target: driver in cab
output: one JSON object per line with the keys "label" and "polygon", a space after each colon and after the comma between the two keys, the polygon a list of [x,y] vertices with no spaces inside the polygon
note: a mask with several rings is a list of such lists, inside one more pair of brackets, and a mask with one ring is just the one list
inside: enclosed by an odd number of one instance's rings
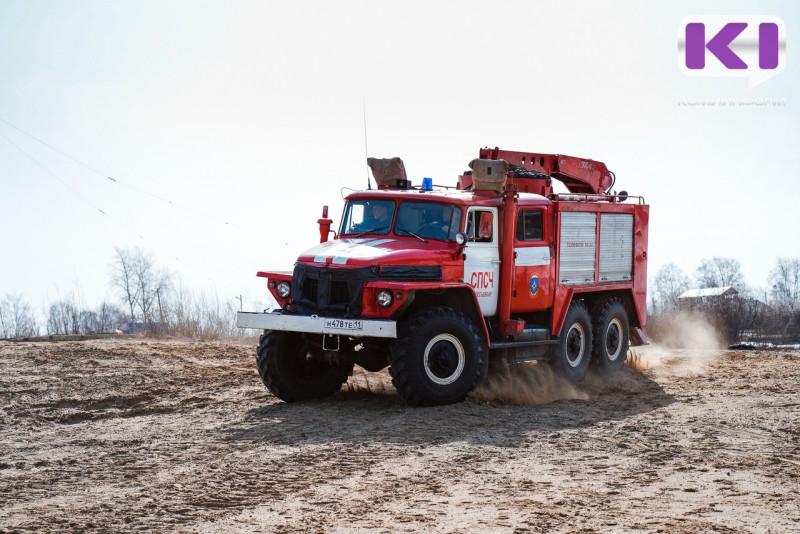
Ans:
{"label": "driver in cab", "polygon": [[446,239],[448,234],[450,214],[445,206],[434,205],[426,209],[425,221],[420,227],[418,231],[428,237],[435,239]]}
{"label": "driver in cab", "polygon": [[372,224],[376,227],[386,226],[390,224],[391,220],[390,220],[388,207],[386,205],[377,203],[372,206]]}
{"label": "driver in cab", "polygon": [[353,226],[351,232],[359,234],[359,235],[369,233],[386,234],[391,226],[393,211],[391,208],[392,204],[384,202],[374,202],[365,207],[365,217],[362,222]]}

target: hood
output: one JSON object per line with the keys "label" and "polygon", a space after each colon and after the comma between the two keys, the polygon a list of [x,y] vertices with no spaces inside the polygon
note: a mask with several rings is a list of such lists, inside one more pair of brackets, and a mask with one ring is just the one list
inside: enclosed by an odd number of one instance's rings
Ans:
{"label": "hood", "polygon": [[400,239],[392,236],[366,238],[343,238],[321,243],[300,255],[298,261],[305,263],[326,264],[337,266],[359,267],[371,265],[440,265],[444,262],[453,260],[458,247],[455,243],[447,243],[432,240],[425,243],[417,240],[412,241],[405,238]]}

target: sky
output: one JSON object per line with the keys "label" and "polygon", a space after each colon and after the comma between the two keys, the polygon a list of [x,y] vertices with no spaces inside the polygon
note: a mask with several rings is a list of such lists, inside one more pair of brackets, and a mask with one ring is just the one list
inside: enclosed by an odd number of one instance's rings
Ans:
{"label": "sky", "polygon": [[[115,248],[141,247],[190,287],[216,292],[222,300],[244,298],[245,308],[259,309],[267,292],[257,270],[290,269],[298,254],[318,242],[317,218],[327,203],[338,226],[344,188],[363,189],[367,183],[366,157],[402,157],[414,184],[429,176],[438,184],[453,185],[482,146],[545,153],[562,153],[604,161],[617,177],[616,188],[644,197],[651,206],[649,275],[671,261],[691,276],[702,259],[720,256],[739,259],[747,284],[763,288],[778,257],[800,257],[800,149],[800,36],[800,11],[793,2],[416,2],[307,2],[160,0],[3,0],[0,9],[0,296],[20,292],[39,311],[52,301],[76,293],[90,306],[117,298],[109,282]],[[787,29],[785,69],[752,89],[745,78],[687,76],[679,67],[678,37],[681,20],[694,15],[775,15]],[[699,106],[698,99],[775,99],[780,105]]]}

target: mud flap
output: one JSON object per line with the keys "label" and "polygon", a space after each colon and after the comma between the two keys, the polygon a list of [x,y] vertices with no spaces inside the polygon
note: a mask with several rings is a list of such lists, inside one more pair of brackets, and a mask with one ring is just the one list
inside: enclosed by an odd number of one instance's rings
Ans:
{"label": "mud flap", "polygon": [[633,327],[630,331],[630,345],[633,346],[649,345],[650,341],[644,333],[639,327]]}

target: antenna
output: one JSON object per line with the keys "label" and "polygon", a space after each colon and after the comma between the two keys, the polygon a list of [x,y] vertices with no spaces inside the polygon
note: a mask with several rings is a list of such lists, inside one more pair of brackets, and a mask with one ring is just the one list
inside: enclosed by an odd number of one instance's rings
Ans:
{"label": "antenna", "polygon": [[[365,97],[362,96],[362,107],[364,128],[365,146],[365,156],[368,160],[368,154],[367,131],[366,112]],[[371,183],[369,173],[369,167],[366,172],[368,186],[368,190],[371,190]]]}

